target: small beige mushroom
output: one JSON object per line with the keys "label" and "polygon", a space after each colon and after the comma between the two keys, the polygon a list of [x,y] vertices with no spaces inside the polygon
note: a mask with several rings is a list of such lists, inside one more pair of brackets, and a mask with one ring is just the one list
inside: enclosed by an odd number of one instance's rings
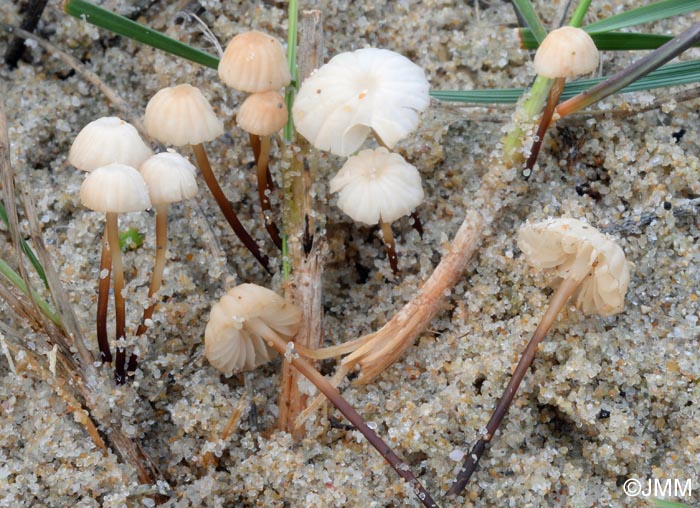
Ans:
{"label": "small beige mushroom", "polygon": [[288,85],[292,79],[284,50],[276,38],[258,31],[249,31],[237,35],[230,41],[219,62],[218,73],[221,80],[229,86],[237,90],[253,93],[279,89]]}
{"label": "small beige mushroom", "polygon": [[230,290],[212,308],[210,317],[205,329],[205,354],[211,365],[227,375],[245,370],[251,370],[271,360],[266,342],[283,341],[285,349],[287,341],[297,333],[302,311],[271,290],[252,284],[242,284]]}
{"label": "small beige mushroom", "polygon": [[[139,171],[147,185],[151,202],[156,211],[156,250],[154,268],[148,294],[150,304],[144,311],[142,321],[137,330],[136,335],[141,335],[147,330],[146,321],[152,317],[155,307],[154,296],[160,288],[166,259],[167,241],[167,212],[170,204],[192,198],[197,195],[198,189],[195,176],[195,167],[184,157],[174,151],[170,150],[167,152],[159,153],[149,158],[140,166]],[[131,355],[127,372],[133,372],[136,367],[136,355]]]}
{"label": "small beige mushroom", "polygon": [[133,167],[137,167],[146,159],[152,155],[152,150],[144,143],[135,127],[117,117],[102,117],[87,124],[77,135],[70,148],[68,159],[71,164],[82,171],[91,171],[97,168],[113,163],[124,164]]}
{"label": "small beige mushroom", "polygon": [[203,144],[216,138],[223,134],[223,122],[218,120],[209,103],[199,89],[188,84],[183,84],[162,89],[149,101],[145,111],[144,124],[149,134],[163,143],[178,146],[191,145],[198,165],[202,173],[204,180],[229,224],[238,238],[263,266],[269,272],[269,260],[260,250],[257,244],[241,223],[229,201],[220,186],[212,169]]}
{"label": "small beige mushroom", "polygon": [[424,199],[420,175],[414,166],[405,161],[400,155],[389,152],[384,146],[374,149],[364,150],[349,158],[343,167],[330,182],[330,191],[338,194],[338,206],[354,220],[370,225],[380,224],[384,238],[392,271],[398,275],[398,261],[395,249],[393,234],[390,224],[402,216],[410,214]]}
{"label": "small beige mushroom", "polygon": [[[114,278],[114,295],[116,319],[116,340],[125,339],[125,303],[123,294],[124,284],[124,274],[118,236],[118,214],[149,209],[151,205],[146,184],[141,175],[135,168],[121,164],[110,164],[94,170],[88,174],[81,187],[80,196],[83,205],[93,210],[106,213],[106,225],[105,229],[112,260],[112,270]],[[124,348],[117,348],[116,362],[115,366],[117,383],[122,384],[125,380],[125,368],[126,358]]]}
{"label": "small beige mushroom", "polygon": [[281,94],[275,91],[268,91],[250,95],[243,103],[240,108],[237,117],[238,126],[249,133],[250,141],[256,160],[258,191],[266,228],[276,246],[281,250],[282,242],[277,225],[272,221],[271,212],[272,208],[268,194],[274,190],[274,185],[270,176],[269,167],[270,137],[284,127],[288,119],[288,113],[284,98]]}
{"label": "small beige mushroom", "polygon": [[535,70],[538,75],[549,78],[570,78],[593,72],[597,68],[599,60],[598,50],[589,34],[583,29],[570,26],[565,26],[549,32],[538,48],[534,60]]}
{"label": "small beige mushroom", "polygon": [[624,299],[630,279],[629,268],[623,250],[609,237],[601,233],[591,226],[576,219],[560,218],[521,226],[518,235],[518,245],[527,260],[535,269],[543,271],[550,279],[550,284],[556,288],[546,311],[525,350],[513,374],[486,427],[486,435],[477,441],[469,454],[456,480],[449,490],[447,495],[456,495],[460,493],[475,470],[487,444],[493,437],[510,406],[522,380],[531,365],[539,345],[550,329],[557,315],[569,299],[573,297],[575,306],[587,314],[596,314],[608,316],[621,312],[624,306]]}

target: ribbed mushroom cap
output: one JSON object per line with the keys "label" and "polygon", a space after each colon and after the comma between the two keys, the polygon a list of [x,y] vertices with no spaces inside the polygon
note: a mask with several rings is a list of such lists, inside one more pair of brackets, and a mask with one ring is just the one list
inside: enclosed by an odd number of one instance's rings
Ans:
{"label": "ribbed mushroom cap", "polygon": [[535,55],[534,66],[537,74],[548,78],[569,78],[592,72],[597,68],[599,59],[598,51],[592,39],[584,29],[568,26],[564,26],[550,32],[541,43]]}
{"label": "ribbed mushroom cap", "polygon": [[630,279],[629,268],[623,251],[612,238],[599,232],[596,228],[575,219],[562,218],[552,219],[537,223],[526,223],[519,230],[517,243],[529,264],[553,277],[551,285],[555,286],[564,279],[571,278],[582,281],[580,287],[573,296],[576,306],[586,314],[596,314],[607,316],[620,312],[624,306],[624,299]]}
{"label": "ribbed mushroom cap", "polygon": [[373,129],[386,146],[391,147],[417,127],[419,113],[426,109],[429,103],[429,84],[422,69],[400,54],[385,49],[367,48],[351,52],[338,54],[304,81],[296,97],[292,110],[296,129],[317,148],[342,156],[347,156],[355,152]]}
{"label": "ribbed mushroom cap", "polygon": [[379,220],[390,223],[401,217],[410,213],[423,201],[424,195],[419,174],[415,167],[405,161],[400,155],[390,152],[385,148],[363,150],[350,158],[330,182],[330,191],[339,193],[338,206],[354,220],[370,225],[378,224]]}
{"label": "ribbed mushroom cap", "polygon": [[154,155],[148,159],[140,166],[139,171],[147,185],[151,203],[155,205],[177,202],[194,197],[198,191],[195,175],[195,167],[184,157],[172,150]]}
{"label": "ribbed mushroom cap", "polygon": [[148,133],[162,143],[175,146],[194,145],[213,140],[224,133],[223,122],[217,118],[210,104],[199,89],[188,84],[182,84],[174,87],[163,88],[153,96],[147,105],[144,120],[144,124]]}
{"label": "ribbed mushroom cap", "polygon": [[89,173],[81,186],[80,197],[83,205],[95,211],[104,212],[121,213],[146,210],[151,207],[147,186],[141,175],[135,168],[121,164],[110,164],[96,169]]}
{"label": "ribbed mushroom cap", "polygon": [[284,50],[276,38],[258,31],[251,31],[238,34],[231,40],[219,62],[218,71],[220,79],[229,86],[237,90],[253,93],[279,89],[288,85],[292,81]]}
{"label": "ribbed mushroom cap", "polygon": [[82,171],[91,171],[99,167],[114,163],[125,164],[136,168],[153,153],[140,137],[136,128],[117,117],[102,117],[87,124],[77,135],[70,149],[68,159],[71,164]]}
{"label": "ribbed mushroom cap", "polygon": [[271,359],[264,335],[270,332],[286,340],[294,336],[298,330],[301,313],[299,309],[271,290],[252,284],[242,284],[232,289],[226,294],[212,307],[209,320],[205,329],[205,354],[210,363],[217,369],[227,374],[253,369]]}
{"label": "ribbed mushroom cap", "polygon": [[260,136],[268,136],[280,130],[287,123],[288,117],[288,113],[284,98],[282,95],[274,91],[268,91],[249,95],[241,106],[237,115],[237,125],[247,132]]}

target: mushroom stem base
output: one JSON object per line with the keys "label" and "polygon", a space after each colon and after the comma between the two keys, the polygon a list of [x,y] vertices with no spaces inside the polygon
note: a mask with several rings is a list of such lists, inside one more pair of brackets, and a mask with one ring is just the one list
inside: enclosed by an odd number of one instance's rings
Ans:
{"label": "mushroom stem base", "polygon": [[[106,225],[102,241],[102,250],[100,264],[100,268],[98,274],[98,293],[96,323],[96,330],[101,359],[102,363],[111,363],[112,357],[109,345],[107,327],[107,318],[111,269],[112,260],[107,233]],[[106,270],[106,274],[103,274]]]}
{"label": "mushroom stem base", "polygon": [[[124,282],[123,267],[121,253],[119,246],[118,231],[118,214],[107,212],[107,219],[106,228],[110,250],[112,258],[112,263],[114,283],[114,294],[116,321],[116,340],[121,340],[125,338],[125,301],[122,293],[124,288]],[[115,372],[115,377],[117,384],[123,384],[125,381],[125,371],[126,355],[124,347],[117,347],[116,353]]]}

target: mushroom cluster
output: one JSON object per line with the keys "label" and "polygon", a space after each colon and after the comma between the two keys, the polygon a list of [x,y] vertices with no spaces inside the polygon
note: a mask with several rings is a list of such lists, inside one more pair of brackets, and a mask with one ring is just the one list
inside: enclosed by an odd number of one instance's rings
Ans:
{"label": "mushroom cluster", "polygon": [[[339,193],[338,206],[353,219],[371,225],[380,224],[393,274],[399,274],[398,264],[390,222],[410,213],[423,201],[423,192],[418,171],[399,155],[388,151],[417,127],[420,113],[429,105],[429,84],[422,69],[400,54],[385,49],[367,48],[351,52],[338,54],[304,81],[295,100],[292,109],[296,130],[317,148],[345,157],[350,156],[343,168],[331,181],[330,191]],[[365,150],[353,156],[371,133],[381,146],[374,150]],[[414,226],[421,232],[419,218],[414,214]]]}
{"label": "mushroom cluster", "polygon": [[238,126],[248,133],[255,160],[258,188],[265,226],[273,242],[278,248],[282,249],[281,236],[272,216],[272,207],[269,195],[275,188],[269,169],[269,156],[271,145],[271,136],[284,127],[288,119],[287,107],[283,96],[279,91],[290,83],[291,75],[282,45],[274,37],[258,31],[250,31],[236,35],[229,43],[219,63],[218,70],[219,76],[225,84],[237,90],[250,93],[241,106],[237,116]]}

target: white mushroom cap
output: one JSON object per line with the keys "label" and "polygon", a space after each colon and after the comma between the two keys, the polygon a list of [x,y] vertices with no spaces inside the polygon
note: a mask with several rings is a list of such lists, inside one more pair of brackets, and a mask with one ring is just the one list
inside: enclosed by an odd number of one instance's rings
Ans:
{"label": "white mushroom cap", "polygon": [[117,117],[102,117],[87,124],[77,135],[70,149],[68,160],[75,167],[84,171],[91,171],[99,167],[114,163],[125,164],[136,168],[153,153],[140,137],[136,128]]}
{"label": "white mushroom cap", "polygon": [[338,54],[304,81],[297,95],[292,109],[296,129],[317,148],[342,156],[347,156],[358,150],[372,129],[381,138],[382,142],[390,148],[418,126],[418,114],[427,108],[429,101],[429,84],[422,69],[400,54],[385,49],[367,48],[351,52]]}
{"label": "white mushroom cap", "polygon": [[195,175],[195,168],[186,158],[171,150],[167,152],[159,153],[149,158],[140,166],[139,171],[147,185],[151,203],[155,205],[177,202],[194,197],[198,191]]}
{"label": "white mushroom cap", "polygon": [[410,213],[423,201],[424,195],[419,174],[415,167],[405,161],[400,155],[390,152],[385,148],[364,150],[349,158],[342,168],[330,182],[330,191],[339,193],[338,206],[354,220],[370,225],[377,224],[380,219],[386,223],[391,223],[402,216]]}
{"label": "white mushroom cap", "polygon": [[188,84],[183,84],[173,87],[163,88],[153,96],[147,105],[144,120],[144,124],[148,133],[162,143],[175,146],[194,145],[210,141],[222,135],[224,131],[223,124],[216,116],[210,104],[199,89]]}
{"label": "white mushroom cap", "polygon": [[300,309],[287,301],[273,291],[254,284],[242,284],[230,290],[212,307],[209,320],[205,330],[205,354],[210,363],[217,369],[227,374],[253,369],[267,362],[271,359],[264,335],[272,333],[286,340],[294,336],[298,329],[301,316]]}
{"label": "white mushroom cap", "polygon": [[282,95],[274,91],[269,91],[252,94],[246,98],[239,110],[237,117],[238,126],[247,132],[260,136],[268,136],[280,130],[287,123],[288,117],[288,113],[284,98]]}
{"label": "white mushroom cap", "polygon": [[589,73],[597,69],[599,58],[598,51],[590,35],[584,29],[568,26],[564,26],[550,32],[541,43],[536,53],[534,60],[535,71],[539,75],[549,78],[567,78]]}
{"label": "white mushroom cap", "polygon": [[582,282],[578,290],[573,296],[576,306],[586,314],[596,314],[607,316],[620,312],[624,306],[624,299],[630,279],[629,268],[624,253],[611,237],[603,234],[593,227],[576,219],[562,218],[548,220],[534,224],[526,223],[519,230],[517,243],[530,265],[555,277],[551,285],[556,285],[563,279],[572,278]]}
{"label": "white mushroom cap", "polygon": [[220,60],[218,68],[219,77],[227,85],[237,90],[253,93],[279,89],[288,85],[292,79],[284,50],[278,40],[271,36],[258,31],[250,31],[236,35],[230,42]]}
{"label": "white mushroom cap", "polygon": [[121,164],[110,164],[96,169],[89,173],[81,186],[80,197],[83,205],[95,211],[105,212],[120,213],[145,210],[151,207],[146,184],[140,173],[135,168]]}

